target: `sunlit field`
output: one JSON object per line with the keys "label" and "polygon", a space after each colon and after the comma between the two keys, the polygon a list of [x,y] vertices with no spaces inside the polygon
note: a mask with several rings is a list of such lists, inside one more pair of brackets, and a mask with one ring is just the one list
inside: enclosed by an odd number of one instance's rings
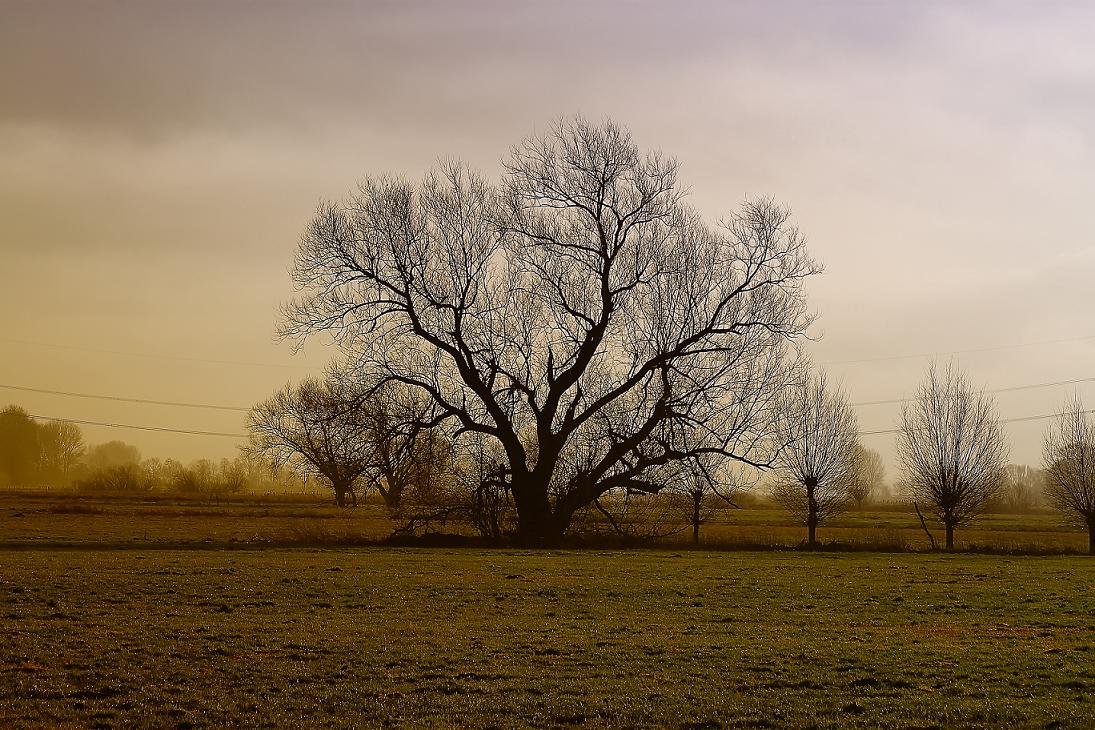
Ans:
{"label": "sunlit field", "polygon": [[355,548],[245,551],[10,550],[0,555],[0,727],[224,726],[317,727],[412,725],[476,727],[545,726],[792,727],[1091,727],[1095,720],[1095,562],[1081,556],[1031,556],[691,551],[554,552]]}

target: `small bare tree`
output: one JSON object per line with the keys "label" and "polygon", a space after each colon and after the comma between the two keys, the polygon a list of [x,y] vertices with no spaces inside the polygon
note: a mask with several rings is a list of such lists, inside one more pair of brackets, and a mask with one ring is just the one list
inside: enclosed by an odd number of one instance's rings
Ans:
{"label": "small bare tree", "polygon": [[1054,507],[1085,525],[1089,534],[1089,552],[1095,555],[1095,419],[1090,418],[1091,412],[1085,410],[1078,395],[1067,401],[1044,437],[1043,451],[1045,474],[1045,494]]}
{"label": "small bare tree", "polygon": [[1003,430],[992,399],[984,393],[975,391],[964,374],[951,364],[942,373],[933,362],[916,397],[905,403],[897,444],[898,458],[905,472],[908,489],[915,503],[921,503],[946,527],[946,549],[954,549],[954,529],[975,519],[999,496],[1004,485],[1008,450]]}
{"label": "small bare tree", "polygon": [[735,501],[738,494],[755,486],[760,479],[760,472],[754,468],[728,461],[723,461],[712,464],[701,461],[677,476],[670,485],[668,497],[675,502],[681,515],[692,530],[693,544],[699,545],[701,527],[713,519],[720,510],[727,508],[739,508]]}
{"label": "small bare tree", "polygon": [[804,374],[802,380],[784,391],[776,424],[776,434],[783,446],[778,461],[777,481],[773,491],[774,500],[801,520],[808,527],[808,545],[816,546],[816,527],[830,517],[846,509],[850,501],[849,491],[858,476],[859,462],[858,426],[855,415],[843,392],[828,385],[824,372],[812,377]]}
{"label": "small bare tree", "polygon": [[1044,474],[1041,470],[1025,465],[1009,464],[1006,470],[1006,485],[1000,501],[1004,509],[1014,512],[1027,512],[1037,507],[1041,499],[1043,491]]}
{"label": "small bare tree", "polygon": [[361,388],[371,379],[360,374],[348,377],[343,370],[339,375],[346,391],[360,393],[356,400],[361,417],[369,425],[367,439],[372,446],[374,468],[378,478],[375,485],[385,504],[391,510],[399,509],[404,493],[410,490],[427,491],[439,472],[451,470],[451,445],[441,433],[432,427],[436,423],[431,413],[431,403],[395,381],[377,387]]}
{"label": "small bare tree", "polygon": [[375,467],[374,443],[372,439],[373,422],[362,407],[358,393],[348,392],[340,379],[331,377],[326,379],[308,378],[295,387],[288,385],[252,409],[249,415],[250,444],[248,450],[250,454],[268,459],[276,467],[294,460],[303,461],[309,469],[329,481],[334,491],[336,505],[345,506],[347,494],[355,507],[357,503],[356,488],[358,481]]}
{"label": "small bare tree", "polygon": [[885,471],[881,456],[877,451],[865,447],[860,444],[857,448],[857,455],[858,465],[855,476],[849,487],[849,496],[855,503],[858,510],[862,510],[866,502],[872,498],[883,484]]}
{"label": "small bare tree", "polygon": [[75,424],[57,421],[51,421],[40,426],[38,431],[40,448],[40,470],[46,478],[67,481],[73,468],[86,452],[87,448],[80,428]]}

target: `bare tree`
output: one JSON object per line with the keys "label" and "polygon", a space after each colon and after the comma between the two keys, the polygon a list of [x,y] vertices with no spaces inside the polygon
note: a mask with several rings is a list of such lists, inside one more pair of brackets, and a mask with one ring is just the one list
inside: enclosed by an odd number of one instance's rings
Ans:
{"label": "bare tree", "polygon": [[409,489],[426,490],[437,473],[451,468],[450,444],[443,435],[431,427],[434,423],[432,404],[417,392],[397,382],[388,382],[385,387],[361,389],[361,382],[369,382],[372,378],[360,375],[354,376],[342,371],[339,375],[346,390],[362,393],[358,398],[357,406],[369,427],[367,437],[372,446],[374,467],[378,477],[376,487],[389,509],[398,509],[404,493]]}
{"label": "bare tree", "polygon": [[1067,401],[1044,437],[1043,452],[1045,475],[1045,494],[1054,507],[1085,525],[1089,534],[1089,552],[1095,555],[1095,419],[1090,418],[1091,412],[1085,410],[1078,395]]}
{"label": "bare tree", "polygon": [[803,291],[804,279],[818,271],[786,210],[766,200],[749,201],[714,229],[683,203],[675,160],[639,151],[626,131],[613,123],[594,125],[580,119],[560,123],[547,136],[527,140],[513,150],[500,184],[494,185],[454,163],[428,175],[420,185],[393,178],[368,178],[347,202],[322,205],[302,238],[292,273],[302,295],[286,308],[281,335],[301,339],[315,332],[329,332],[355,362],[430,399],[453,439],[468,431],[497,442],[518,517],[518,541],[532,546],[558,543],[576,511],[614,489],[659,491],[679,463],[710,455],[764,465],[772,456],[767,436],[773,397],[785,380],[785,343],[801,336],[810,322]]}
{"label": "bare tree", "polygon": [[275,467],[298,459],[331,483],[338,506],[345,506],[347,494],[357,504],[356,485],[375,465],[374,445],[371,436],[373,424],[360,405],[359,394],[345,390],[342,380],[333,377],[325,379],[308,378],[295,387],[288,385],[252,409],[249,415],[250,444],[248,450],[253,455],[269,459]]}
{"label": "bare tree", "polygon": [[777,479],[773,492],[774,500],[800,519],[808,527],[808,545],[816,546],[816,527],[830,517],[846,509],[850,501],[850,489],[858,477],[859,457],[858,427],[855,415],[843,392],[830,386],[823,372],[811,377],[804,374],[801,381],[784,390],[780,402],[779,416],[776,422],[776,435],[784,446],[778,459]]}
{"label": "bare tree", "polygon": [[669,497],[676,505],[686,524],[691,527],[693,544],[699,545],[701,527],[713,519],[719,511],[728,508],[739,508],[735,500],[740,493],[756,486],[760,478],[760,473],[757,469],[731,461],[719,460],[712,466],[702,459],[690,464],[673,479],[669,488]]}
{"label": "bare tree", "polygon": [[849,497],[855,502],[857,510],[862,510],[865,503],[872,498],[884,483],[885,470],[881,456],[877,451],[864,447],[860,443],[857,447],[857,470],[848,488]]}
{"label": "bare tree", "polygon": [[667,493],[655,494],[645,490],[633,490],[623,489],[604,494],[594,501],[591,508],[585,508],[575,519],[583,530],[591,532],[600,532],[606,523],[613,534],[623,539],[625,543],[636,545],[652,544],[657,541],[682,532],[687,529],[687,523],[681,520],[681,494]]}
{"label": "bare tree", "polygon": [[699,545],[701,527],[713,518],[717,511],[719,497],[716,493],[715,486],[706,474],[689,471],[682,475],[681,484],[676,487],[681,490],[684,498],[683,510],[692,532],[692,541],[694,545]]}
{"label": "bare tree", "polygon": [[435,531],[452,523],[467,523],[474,527],[482,537],[498,540],[511,534],[513,530],[512,502],[500,447],[481,434],[466,433],[454,443],[449,443],[434,432],[427,432],[416,448],[411,464],[417,477],[409,487],[409,499],[405,499],[395,515],[402,523],[395,534],[423,531]]}
{"label": "bare tree", "polygon": [[40,450],[40,467],[43,475],[49,478],[67,481],[73,468],[86,452],[86,447],[80,427],[74,424],[58,421],[52,421],[40,425],[38,431]]}
{"label": "bare tree", "polygon": [[482,536],[494,539],[510,536],[515,532],[516,518],[510,486],[511,481],[505,463],[505,456],[500,444],[496,440],[479,433],[468,432],[462,435],[455,444],[452,478],[453,492],[463,504],[467,505],[467,513],[471,522]]}
{"label": "bare tree", "polygon": [[1008,451],[1003,430],[991,397],[982,392],[975,392],[966,377],[951,364],[942,373],[933,362],[916,397],[904,405],[897,445],[899,460],[906,474],[908,490],[915,503],[921,503],[946,527],[946,549],[954,549],[954,530],[976,518],[998,497],[1004,484]]}
{"label": "bare tree", "polygon": [[1042,471],[1026,465],[1009,464],[1006,468],[1006,484],[1001,498],[1002,506],[1011,512],[1027,512],[1038,506],[1043,489],[1044,475]]}

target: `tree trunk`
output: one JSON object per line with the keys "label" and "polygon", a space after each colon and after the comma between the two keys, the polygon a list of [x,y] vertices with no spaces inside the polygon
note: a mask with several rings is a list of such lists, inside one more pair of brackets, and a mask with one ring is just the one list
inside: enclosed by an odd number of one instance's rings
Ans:
{"label": "tree trunk", "polygon": [[561,519],[562,515],[554,515],[547,494],[547,490],[525,488],[513,490],[518,519],[517,542],[521,547],[538,548],[555,547],[559,545],[569,524],[569,518]]}
{"label": "tree trunk", "polygon": [[954,550],[954,526],[952,523],[948,523],[945,525],[946,531],[946,550]]}
{"label": "tree trunk", "polygon": [[401,499],[401,490],[394,489],[390,487],[386,489],[384,487],[377,485],[377,490],[380,494],[386,507],[393,510],[399,507]]}
{"label": "tree trunk", "polygon": [[699,538],[701,522],[702,492],[698,490],[693,493],[693,512],[692,516],[693,534],[693,544],[699,545]]}
{"label": "tree trunk", "polygon": [[351,503],[355,508],[357,505],[357,499],[356,494],[352,486],[352,483],[348,484],[340,480],[337,482],[332,481],[332,485],[335,492],[335,501],[337,506],[342,507],[347,507],[347,495],[349,495]]}
{"label": "tree trunk", "polygon": [[377,488],[383,499],[385,506],[390,509],[396,509],[400,506],[403,489],[403,484],[392,478],[389,477],[385,479],[387,484],[386,488],[378,483]]}
{"label": "tree trunk", "polygon": [[1089,554],[1095,555],[1095,516],[1094,516],[1088,520],[1089,544]]}
{"label": "tree trunk", "polygon": [[808,515],[807,520],[808,530],[808,545],[811,547],[816,547],[816,529],[818,522],[818,505],[815,492],[817,486],[813,484],[807,484],[808,508]]}

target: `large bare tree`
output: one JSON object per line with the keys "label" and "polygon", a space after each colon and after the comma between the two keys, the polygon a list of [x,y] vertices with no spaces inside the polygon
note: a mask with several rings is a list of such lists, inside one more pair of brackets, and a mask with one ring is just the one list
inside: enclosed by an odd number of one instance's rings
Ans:
{"label": "large bare tree", "polygon": [[303,235],[292,272],[301,294],[286,308],[281,334],[300,340],[313,333],[329,332],[359,366],[411,387],[431,400],[454,441],[467,432],[496,441],[505,459],[502,473],[518,513],[518,541],[532,546],[558,543],[576,511],[613,489],[658,491],[683,462],[710,456],[765,464],[771,457],[767,436],[773,396],[785,383],[785,343],[801,336],[811,320],[803,292],[804,279],[818,271],[787,211],[768,200],[748,201],[713,228],[684,203],[675,161],[656,153],[641,153],[623,127],[576,120],[560,122],[545,136],[528,139],[513,149],[498,185],[456,164],[446,165],[417,184],[388,176],[367,178],[347,201],[322,205]]}
{"label": "large bare tree", "polygon": [[816,528],[828,518],[846,509],[851,501],[850,490],[858,477],[860,466],[860,449],[856,416],[842,391],[829,385],[824,371],[810,377],[805,367],[802,380],[782,392],[775,434],[783,446],[777,461],[778,469],[773,494],[775,501],[798,517],[808,528],[808,545],[816,546]]}
{"label": "large bare tree", "polygon": [[1087,528],[1089,535],[1089,551],[1095,555],[1095,419],[1091,418],[1091,412],[1085,410],[1079,397],[1075,396],[1066,403],[1045,435],[1043,445],[1045,493],[1051,503],[1058,509],[1081,522]]}
{"label": "large bare tree", "polygon": [[999,496],[1005,483],[1008,452],[1005,435],[992,398],[983,392],[975,391],[966,377],[951,363],[942,371],[933,362],[915,398],[905,403],[897,443],[898,458],[905,472],[907,488],[914,502],[923,504],[945,527],[947,549],[954,549],[954,529],[975,519]]}

